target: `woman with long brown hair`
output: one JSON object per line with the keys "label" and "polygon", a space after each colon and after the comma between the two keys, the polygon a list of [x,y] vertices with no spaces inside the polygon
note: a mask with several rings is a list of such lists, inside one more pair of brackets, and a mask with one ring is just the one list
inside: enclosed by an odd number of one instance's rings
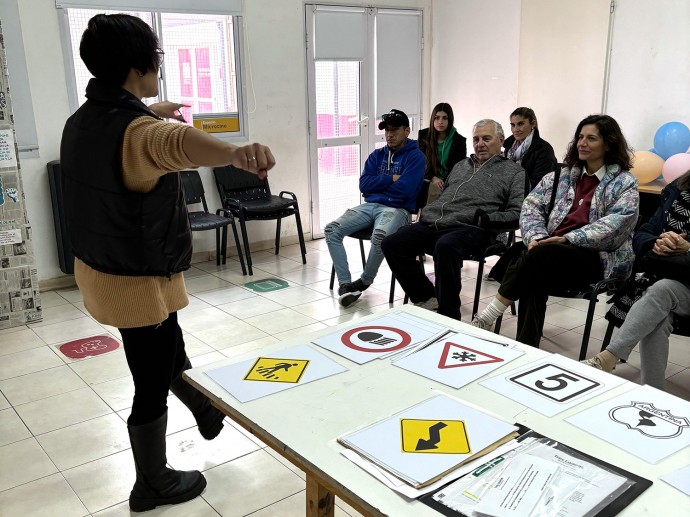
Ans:
{"label": "woman with long brown hair", "polygon": [[418,131],[418,141],[419,149],[425,154],[426,160],[425,180],[431,181],[428,202],[435,200],[445,186],[445,181],[452,168],[461,160],[467,157],[466,138],[459,134],[454,126],[454,116],[452,108],[448,103],[443,102],[436,105],[432,112],[428,128]]}
{"label": "woman with long brown hair", "polygon": [[578,124],[565,158],[565,166],[560,172],[547,174],[524,200],[520,217],[520,231],[527,249],[508,267],[496,297],[471,324],[487,330],[514,301],[519,300],[517,332],[516,340],[538,347],[542,335],[549,291],[555,288],[572,289],[611,277],[625,279],[630,275],[634,259],[632,247],[632,231],[637,221],[639,201],[636,178],[630,173],[631,159],[628,145],[617,122],[610,115],[589,115]]}

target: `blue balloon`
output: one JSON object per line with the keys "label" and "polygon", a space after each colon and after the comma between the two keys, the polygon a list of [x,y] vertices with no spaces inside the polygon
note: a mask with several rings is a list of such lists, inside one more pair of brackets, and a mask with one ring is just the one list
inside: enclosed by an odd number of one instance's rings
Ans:
{"label": "blue balloon", "polygon": [[660,155],[655,148],[651,148],[650,147],[649,152],[656,154],[657,156],[661,156]]}
{"label": "blue balloon", "polygon": [[668,122],[660,127],[657,131],[654,137],[654,152],[660,156],[665,160],[674,154],[685,153],[690,146],[690,130],[685,124],[678,122]]}

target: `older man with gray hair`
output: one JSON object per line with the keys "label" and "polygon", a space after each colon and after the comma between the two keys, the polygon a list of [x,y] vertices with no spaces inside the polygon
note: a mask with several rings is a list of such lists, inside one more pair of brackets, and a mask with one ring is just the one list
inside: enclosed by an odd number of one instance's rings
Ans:
{"label": "older man with gray hair", "polygon": [[[402,228],[382,241],[382,250],[393,273],[414,304],[460,320],[461,269],[464,258],[483,249],[495,239],[497,231],[517,222],[525,195],[525,172],[519,165],[501,155],[504,134],[501,125],[494,120],[482,119],[473,126],[473,145],[475,153],[456,164],[450,173],[440,197],[424,208],[419,222]],[[415,259],[420,253],[432,254],[434,261],[435,285],[425,276]]]}

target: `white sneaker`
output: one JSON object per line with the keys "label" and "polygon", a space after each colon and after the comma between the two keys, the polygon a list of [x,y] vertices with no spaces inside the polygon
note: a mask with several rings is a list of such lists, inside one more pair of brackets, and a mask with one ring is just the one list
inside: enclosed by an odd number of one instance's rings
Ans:
{"label": "white sneaker", "polygon": [[415,306],[432,311],[437,311],[437,310],[439,306],[438,300],[434,297],[433,297],[423,302],[420,302],[414,303]]}
{"label": "white sneaker", "polygon": [[488,324],[483,320],[476,317],[472,320],[471,324],[472,326],[485,330],[491,330],[493,324]]}

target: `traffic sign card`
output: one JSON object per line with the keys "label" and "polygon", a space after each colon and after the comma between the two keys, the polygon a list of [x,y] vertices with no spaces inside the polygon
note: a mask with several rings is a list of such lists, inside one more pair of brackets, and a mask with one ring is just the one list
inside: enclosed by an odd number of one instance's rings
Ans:
{"label": "traffic sign card", "polygon": [[[645,385],[586,409],[566,419],[570,423],[601,439],[608,441],[626,452],[652,464],[657,463],[670,455],[690,446],[690,402],[649,386]],[[690,451],[686,450],[686,458]]]}
{"label": "traffic sign card", "polygon": [[625,382],[622,378],[604,372],[557,354],[553,354],[506,373],[501,374],[481,382],[486,387],[546,416],[553,416],[582,402],[603,393]]}
{"label": "traffic sign card", "polygon": [[516,427],[446,395],[438,395],[372,425],[339,438],[339,442],[414,487],[424,486],[469,460],[485,449],[513,438]]}
{"label": "traffic sign card", "polygon": [[385,316],[367,321],[356,326],[317,338],[312,342],[318,345],[359,364],[363,364],[377,358],[385,357],[426,340],[444,330],[445,327],[422,318],[401,312],[395,312]]}
{"label": "traffic sign card", "polygon": [[301,345],[294,347],[204,372],[241,402],[246,402],[316,380],[348,370],[308,345]]}
{"label": "traffic sign card", "polygon": [[430,379],[437,381],[457,389],[491,372],[524,354],[522,350],[483,340],[482,338],[460,333],[454,333],[416,352],[394,361],[394,365]]}

